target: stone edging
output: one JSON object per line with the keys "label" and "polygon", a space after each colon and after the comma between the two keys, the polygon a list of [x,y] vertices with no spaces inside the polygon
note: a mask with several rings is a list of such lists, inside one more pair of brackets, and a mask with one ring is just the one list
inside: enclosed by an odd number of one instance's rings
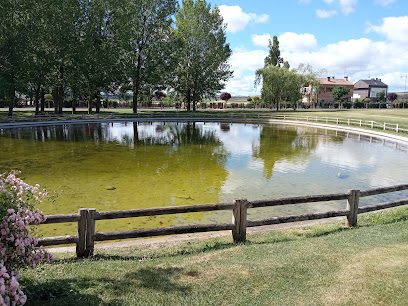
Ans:
{"label": "stone edging", "polygon": [[164,117],[162,118],[129,118],[95,119],[52,121],[28,122],[0,123],[0,129],[5,129],[27,127],[56,125],[73,124],[105,123],[114,122],[149,122],[153,121],[164,122],[183,122],[190,121],[213,122],[261,123],[265,123],[266,122],[279,124],[301,126],[314,127],[318,128],[348,132],[389,140],[408,145],[408,137],[402,136],[376,131],[341,125],[334,125],[311,122],[272,119],[254,118],[231,118],[193,117]]}

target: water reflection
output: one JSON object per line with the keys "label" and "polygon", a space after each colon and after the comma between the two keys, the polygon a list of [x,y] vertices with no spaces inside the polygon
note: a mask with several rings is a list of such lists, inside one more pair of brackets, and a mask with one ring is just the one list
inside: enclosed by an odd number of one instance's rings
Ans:
{"label": "water reflection", "polygon": [[269,180],[272,176],[274,167],[277,162],[284,161],[289,161],[293,164],[296,162],[301,162],[305,160],[315,148],[317,144],[319,136],[315,134],[310,135],[307,130],[303,130],[297,128],[275,125],[263,127],[260,136],[260,141],[259,146],[254,147],[253,157],[262,159],[264,166],[264,176]]}
{"label": "water reflection", "polygon": [[[83,207],[94,207],[99,211],[206,203],[228,202],[243,197],[253,200],[304,195],[343,192],[353,188],[363,189],[406,183],[407,163],[407,148],[389,142],[352,134],[309,128],[267,124],[263,125],[228,123],[202,123],[129,122],[95,124],[63,125],[5,130],[0,130],[0,172],[19,169],[26,180],[32,184],[39,183],[48,189],[61,192],[57,202],[42,209],[48,214],[72,213]],[[191,214],[141,219],[137,221],[121,220],[109,223],[99,222],[96,224],[105,231],[146,227],[166,226],[213,221],[230,222],[231,215],[216,212]],[[251,218],[344,208],[345,202],[277,207],[269,210],[250,211]],[[75,225],[44,226],[43,234],[62,235],[75,233]],[[396,196],[386,195],[377,199],[389,200]],[[370,204],[370,199],[362,199],[362,205]]]}

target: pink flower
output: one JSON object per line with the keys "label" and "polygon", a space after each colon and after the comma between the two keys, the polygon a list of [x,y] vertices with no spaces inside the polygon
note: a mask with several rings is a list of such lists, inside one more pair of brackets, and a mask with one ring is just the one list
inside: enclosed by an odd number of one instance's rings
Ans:
{"label": "pink flower", "polygon": [[6,213],[0,217],[0,305],[22,305],[28,300],[19,287],[17,268],[28,267],[34,268],[41,260],[53,260],[53,255],[42,248],[37,248],[38,240],[32,237],[26,226],[33,223],[38,224],[45,220],[44,214],[39,210],[32,211],[32,202],[40,203],[40,198],[46,197],[48,193],[45,190],[40,192],[40,186],[38,184],[34,187],[27,184],[15,175],[19,173],[15,171],[6,176],[0,173],[0,194],[2,197],[2,203],[7,209]]}

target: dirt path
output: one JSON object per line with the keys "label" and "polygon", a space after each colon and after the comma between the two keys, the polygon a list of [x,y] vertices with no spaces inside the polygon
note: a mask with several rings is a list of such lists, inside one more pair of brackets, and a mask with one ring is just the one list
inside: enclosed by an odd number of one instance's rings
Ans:
{"label": "dirt path", "polygon": [[[102,243],[95,244],[95,253],[99,250],[122,249],[145,245],[151,246],[157,244],[166,244],[173,245],[183,241],[195,239],[205,239],[226,236],[231,236],[231,231],[222,231],[218,232],[199,233],[176,235],[154,238],[131,240],[127,240],[118,242]],[[250,234],[266,232],[274,230],[281,230],[291,228],[308,226],[318,224],[322,224],[344,219],[344,217],[335,217],[335,218],[315,220],[304,221],[256,227],[247,229],[247,233]],[[66,247],[49,248],[48,250],[54,253],[75,253],[76,247],[74,246],[70,246]]]}

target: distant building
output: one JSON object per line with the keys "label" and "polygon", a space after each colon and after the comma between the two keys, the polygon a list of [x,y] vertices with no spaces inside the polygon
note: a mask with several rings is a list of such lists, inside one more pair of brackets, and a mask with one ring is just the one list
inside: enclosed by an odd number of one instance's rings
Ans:
{"label": "distant building", "polygon": [[308,103],[310,99],[310,101],[316,101],[316,98],[320,102],[333,102],[334,99],[331,93],[334,87],[342,86],[350,90],[346,100],[350,100],[353,95],[354,85],[349,81],[347,76],[342,79],[337,79],[334,77],[320,78],[316,79],[319,80],[321,84],[321,90],[317,93],[310,94],[311,89],[312,90],[311,86],[303,88],[303,92],[302,103]]}
{"label": "distant building", "polygon": [[377,93],[382,92],[386,93],[385,94],[385,98],[387,96],[388,86],[388,85],[382,82],[381,79],[375,78],[371,78],[373,79],[364,80],[360,80],[354,84],[354,89],[353,100],[354,102],[357,98],[358,99],[362,100],[366,98],[370,98],[371,102],[377,102],[377,96],[376,98]]}

